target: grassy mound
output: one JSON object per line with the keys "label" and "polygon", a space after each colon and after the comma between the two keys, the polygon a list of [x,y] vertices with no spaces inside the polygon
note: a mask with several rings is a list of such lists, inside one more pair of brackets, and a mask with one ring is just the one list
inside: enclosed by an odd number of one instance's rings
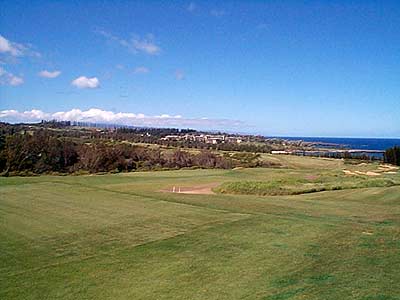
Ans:
{"label": "grassy mound", "polygon": [[372,187],[388,187],[398,185],[400,185],[400,182],[394,180],[389,178],[379,178],[369,179],[360,178],[356,180],[352,180],[332,182],[307,182],[303,180],[286,180],[256,181],[239,181],[227,182],[214,189],[215,192],[223,194],[257,195],[263,196],[288,195],[294,195],[324,191],[340,190],[345,189],[352,189]]}

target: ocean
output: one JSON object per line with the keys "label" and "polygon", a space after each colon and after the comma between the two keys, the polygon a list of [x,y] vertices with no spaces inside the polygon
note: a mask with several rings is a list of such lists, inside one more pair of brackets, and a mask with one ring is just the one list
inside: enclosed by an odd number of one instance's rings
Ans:
{"label": "ocean", "polygon": [[[334,144],[338,145],[346,149],[374,150],[385,150],[392,147],[396,146],[400,146],[400,139],[386,138],[347,138],[333,137],[335,138],[327,137],[278,137],[280,138],[290,140],[302,140],[306,142],[312,142]],[[324,147],[322,144],[321,147]],[[325,147],[330,148],[326,146]]]}

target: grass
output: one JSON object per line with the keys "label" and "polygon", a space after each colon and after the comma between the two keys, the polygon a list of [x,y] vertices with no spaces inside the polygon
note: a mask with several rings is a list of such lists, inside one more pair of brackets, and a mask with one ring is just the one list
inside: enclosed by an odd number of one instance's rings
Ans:
{"label": "grass", "polygon": [[[378,166],[374,164],[344,166],[343,161],[312,158],[269,156],[265,159],[277,159],[286,168],[268,169],[207,170],[191,170],[148,172],[95,176],[56,176],[0,178],[0,299],[307,299],[400,299],[400,274],[398,267],[400,259],[400,187],[376,183],[400,180],[398,174],[382,175],[378,178],[363,176],[344,176],[342,169],[375,170]],[[297,188],[305,184],[341,185],[362,182],[366,184],[351,189],[335,190],[309,194],[269,196],[231,194],[197,195],[163,193],[159,191],[172,186],[192,186],[216,182],[223,184],[250,182],[272,183],[276,187],[283,185]]]}
{"label": "grass", "polygon": [[400,181],[394,180],[390,178],[364,178],[366,177],[360,179],[356,178],[338,180],[334,181],[314,180],[313,179],[308,181],[303,179],[295,180],[291,179],[287,180],[278,179],[280,180],[258,181],[239,181],[227,182],[214,189],[216,192],[226,194],[258,195],[262,196],[269,195],[273,196],[280,195],[295,195],[309,193],[347,189],[356,189],[370,187],[387,187],[400,185]]}

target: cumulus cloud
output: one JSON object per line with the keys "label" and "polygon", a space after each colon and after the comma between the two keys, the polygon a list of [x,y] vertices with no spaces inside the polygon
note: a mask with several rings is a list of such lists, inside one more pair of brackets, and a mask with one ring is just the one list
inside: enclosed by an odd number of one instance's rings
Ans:
{"label": "cumulus cloud", "polygon": [[0,85],[5,85],[16,86],[20,85],[24,83],[24,81],[22,77],[19,77],[5,70],[4,68],[0,67]]}
{"label": "cumulus cloud", "polygon": [[12,55],[13,56],[21,56],[23,52],[23,46],[19,44],[13,43],[1,35],[0,36],[0,53],[8,53]]}
{"label": "cumulus cloud", "polygon": [[145,74],[150,72],[150,70],[146,67],[142,66],[138,66],[140,67],[136,67],[134,70],[134,73],[137,74]]}
{"label": "cumulus cloud", "polygon": [[150,34],[143,38],[139,37],[140,36],[135,36],[128,40],[121,38],[106,31],[102,30],[95,31],[104,37],[108,40],[126,48],[134,53],[144,53],[150,55],[157,55],[161,52],[161,48],[158,46],[154,40],[154,36]]}
{"label": "cumulus cloud", "polygon": [[32,49],[31,45],[25,45],[13,42],[5,38],[4,36],[0,35],[0,53],[6,54],[10,55],[14,57],[30,55],[31,56],[40,56],[40,54]]}
{"label": "cumulus cloud", "polygon": [[82,89],[88,89],[86,88],[93,89],[99,87],[100,83],[97,77],[87,78],[89,77],[84,76],[80,76],[72,81],[71,84],[76,87]]}
{"label": "cumulus cloud", "polygon": [[37,74],[41,77],[48,78],[54,78],[58,77],[61,73],[61,71],[50,71],[44,70],[40,72]]}
{"label": "cumulus cloud", "polygon": [[18,122],[31,121],[39,121],[45,119],[47,119],[50,115],[43,112],[39,110],[34,109],[30,111],[20,112],[16,110],[6,110],[0,111],[0,119],[7,121],[14,121]]}
{"label": "cumulus cloud", "polygon": [[241,127],[244,125],[241,121],[224,119],[192,118],[185,118],[180,115],[174,115],[164,114],[153,116],[149,116],[139,113],[119,112],[117,113],[96,108],[92,108],[85,111],[78,109],[73,109],[69,111],[65,111],[50,113],[35,109],[28,111],[20,112],[16,110],[6,110],[0,111],[0,120],[13,123],[18,122],[37,122],[43,120],[55,120],[87,122],[96,123],[103,123],[136,126],[167,127],[184,127],[217,129]]}

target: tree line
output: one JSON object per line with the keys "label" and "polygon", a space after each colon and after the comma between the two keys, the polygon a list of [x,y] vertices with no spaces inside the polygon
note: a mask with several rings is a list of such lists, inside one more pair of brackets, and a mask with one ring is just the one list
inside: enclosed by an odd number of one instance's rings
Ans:
{"label": "tree line", "polygon": [[[186,140],[162,140],[162,138],[168,135],[180,135],[197,133],[210,134],[206,132],[201,132],[191,129],[163,128],[123,127],[108,128],[102,127],[96,128],[96,126],[102,124],[94,124],[77,122],[63,121],[42,121],[39,126],[46,128],[56,129],[54,128],[64,129],[63,136],[77,137],[89,139],[101,139],[106,140],[110,139],[122,141],[129,141],[135,143],[140,143],[155,144],[163,146],[199,149],[248,152],[270,153],[273,148],[268,144],[263,142],[264,140],[262,137],[252,136],[253,143],[242,143],[230,142],[214,144],[206,143],[202,141]],[[217,131],[216,135],[222,135],[223,133]],[[95,127],[83,127],[89,124]],[[83,128],[78,128],[80,124]]]}
{"label": "tree line", "polygon": [[384,154],[384,158],[385,162],[395,165],[400,165],[400,146],[394,146],[394,147],[387,149]]}

